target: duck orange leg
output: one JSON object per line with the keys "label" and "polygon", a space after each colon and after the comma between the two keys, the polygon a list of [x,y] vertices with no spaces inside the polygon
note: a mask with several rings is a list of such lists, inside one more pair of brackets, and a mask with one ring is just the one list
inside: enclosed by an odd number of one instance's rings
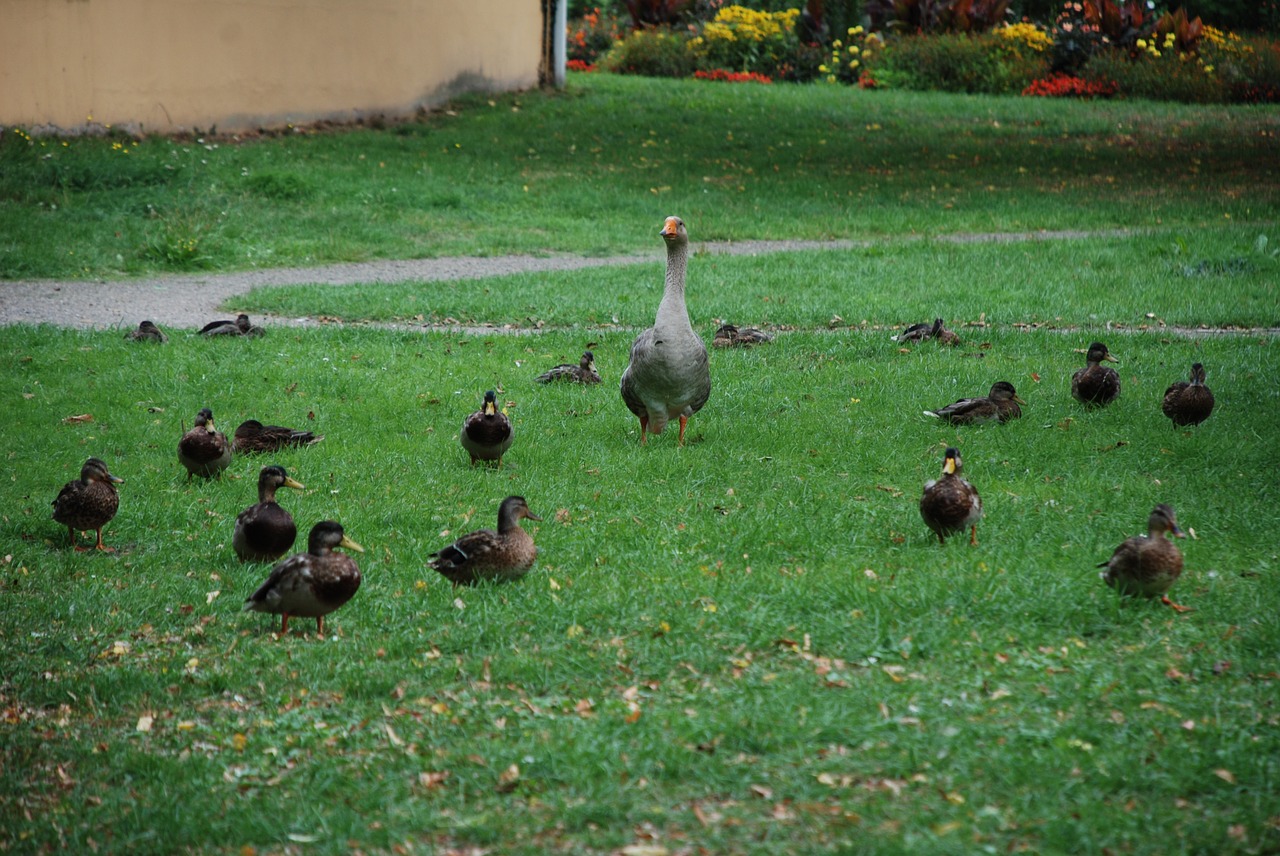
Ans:
{"label": "duck orange leg", "polygon": [[641,430],[641,444],[646,446],[647,440],[646,434],[647,430],[648,420],[647,416],[640,416],[639,418]]}
{"label": "duck orange leg", "polygon": [[978,543],[976,536],[976,523],[971,528],[971,538],[970,542],[971,546],[976,546]]}
{"label": "duck orange leg", "polygon": [[97,534],[97,540],[95,548],[97,550],[110,553],[111,552],[116,552],[114,548],[104,545],[102,538],[102,530],[100,528],[96,530]]}
{"label": "duck orange leg", "polygon": [[289,613],[282,613],[282,621],[281,636],[286,636],[288,632]]}
{"label": "duck orange leg", "polygon": [[1179,613],[1194,611],[1194,608],[1177,604],[1171,601],[1167,595],[1165,595],[1160,598],[1162,603],[1172,608]]}
{"label": "duck orange leg", "polygon": [[678,445],[683,446],[685,441],[684,440],[686,427],[688,422],[688,417],[683,415],[679,416],[679,424]]}
{"label": "duck orange leg", "polygon": [[83,552],[88,550],[91,548],[80,546],[77,542],[76,531],[73,526],[68,526],[68,528],[71,544],[76,552]]}

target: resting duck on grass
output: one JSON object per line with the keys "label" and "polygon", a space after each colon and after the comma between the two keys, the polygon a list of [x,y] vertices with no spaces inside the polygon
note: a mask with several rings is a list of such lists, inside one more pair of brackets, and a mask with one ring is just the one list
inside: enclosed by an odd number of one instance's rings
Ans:
{"label": "resting duck on grass", "polygon": [[1017,394],[1013,385],[1007,382],[1001,381],[993,384],[987,397],[970,398],[962,399],[936,410],[925,410],[924,414],[942,419],[954,425],[965,425],[995,422],[1001,423],[1021,417],[1020,404],[1026,404]]}
{"label": "resting duck on grass", "polygon": [[282,615],[281,635],[288,634],[288,623],[291,616],[315,618],[317,622],[317,635],[324,636],[324,617],[342,606],[354,596],[361,584],[361,575],[354,558],[334,551],[338,546],[363,553],[363,548],[346,536],[342,526],[334,521],[326,520],[318,523],[310,530],[308,552],[294,555],[274,566],[265,582],[244,602],[243,611],[257,611]]}
{"label": "resting duck on grass", "polygon": [[620,391],[627,408],[640,419],[641,443],[646,443],[646,433],[661,434],[670,419],[679,419],[678,443],[682,446],[689,417],[700,410],[709,398],[711,386],[707,348],[690,324],[685,299],[685,289],[688,255],[688,236],[684,222],[678,216],[667,217],[660,233],[667,245],[667,263],[664,291],[653,326],[641,332],[632,345],[629,364],[621,376]]}
{"label": "resting duck on grass", "polygon": [[137,341],[161,344],[167,343],[168,339],[167,335],[157,326],[151,320],[142,320],[137,329],[133,330],[126,334],[126,338],[132,341]]}
{"label": "resting duck on grass", "polygon": [[1179,612],[1188,612],[1192,608],[1173,603],[1166,594],[1181,575],[1183,568],[1183,557],[1176,545],[1165,536],[1168,532],[1179,538],[1186,536],[1178,526],[1173,508],[1166,504],[1157,504],[1148,518],[1148,534],[1129,537],[1118,546],[1108,560],[1096,566],[1108,569],[1100,574],[1103,580],[1122,595],[1141,596],[1149,598],[1160,597],[1161,602]]}
{"label": "resting duck on grass", "polygon": [[536,378],[536,382],[543,384],[560,381],[584,384],[597,384],[602,380],[595,367],[593,351],[587,350],[582,355],[578,365],[566,364],[557,365]]}
{"label": "resting duck on grass", "polygon": [[976,526],[982,515],[982,504],[977,490],[961,476],[962,463],[958,449],[946,448],[944,455],[943,470],[939,479],[926,482],[920,504],[920,512],[923,520],[937,536],[940,544],[945,544],[945,536],[971,528],[970,545],[977,545]]}
{"label": "resting duck on grass", "polygon": [[[79,479],[66,483],[52,503],[53,508],[52,517],[54,521],[67,526],[72,544],[76,551],[95,549],[106,552],[114,552],[113,548],[103,545],[102,528],[116,516],[119,505],[119,499],[115,484],[123,483],[123,479],[112,475],[103,461],[92,456],[83,464]],[[81,546],[76,543],[76,532],[96,530],[97,540],[93,548]]]}
{"label": "resting duck on grass", "polygon": [[1205,370],[1202,364],[1196,363],[1191,366],[1190,381],[1178,381],[1168,387],[1162,401],[1162,411],[1177,426],[1197,425],[1209,418],[1215,403],[1214,395],[1205,383]]}
{"label": "resting duck on grass", "polygon": [[324,435],[317,435],[309,431],[297,430],[282,426],[264,425],[256,419],[243,421],[236,429],[233,436],[233,451],[237,453],[253,453],[274,452],[289,446],[301,447],[318,443],[324,439]]}
{"label": "resting duck on grass", "polygon": [[248,314],[240,313],[235,320],[221,320],[208,323],[199,331],[200,335],[207,336],[260,336],[265,334],[264,328],[251,324]]}
{"label": "resting duck on grass", "polygon": [[516,580],[525,575],[536,560],[537,550],[532,538],[519,524],[521,519],[542,520],[531,512],[522,496],[509,496],[500,504],[497,530],[483,529],[466,534],[450,545],[433,554],[429,565],[456,585],[472,585],[483,580],[504,581]]}
{"label": "resting duck on grass", "polygon": [[1120,393],[1120,381],[1118,373],[1112,368],[1100,364],[1104,361],[1118,362],[1102,342],[1094,342],[1089,346],[1086,356],[1086,367],[1075,372],[1072,377],[1071,390],[1074,398],[1087,407],[1105,406],[1117,399]]}
{"label": "resting duck on grass", "polygon": [[216,430],[211,410],[206,407],[199,411],[192,429],[183,434],[178,445],[178,458],[188,472],[188,482],[194,474],[207,478],[219,475],[232,461],[232,448],[225,435]]}
{"label": "resting duck on grass", "polygon": [[721,348],[736,347],[748,347],[772,341],[773,336],[763,331],[753,327],[738,327],[732,324],[723,324],[715,332],[712,342],[713,347]]}
{"label": "resting duck on grass", "polygon": [[502,464],[502,457],[512,444],[514,437],[513,428],[507,416],[497,408],[495,391],[490,390],[485,393],[481,409],[469,415],[465,420],[459,435],[460,443],[470,456],[470,463],[474,466],[477,461],[496,461],[499,468]]}
{"label": "resting duck on grass", "polygon": [[237,516],[233,534],[233,548],[242,562],[275,561],[287,553],[296,540],[297,528],[292,515],[276,502],[276,491],[281,487],[301,490],[305,486],[288,476],[283,466],[266,466],[261,470],[258,485],[259,502],[248,507]]}

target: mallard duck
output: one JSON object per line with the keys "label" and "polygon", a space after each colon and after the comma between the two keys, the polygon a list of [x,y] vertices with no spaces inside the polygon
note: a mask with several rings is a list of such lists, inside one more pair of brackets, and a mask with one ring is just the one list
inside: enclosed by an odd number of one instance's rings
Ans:
{"label": "mallard duck", "polygon": [[142,320],[137,329],[133,330],[126,334],[126,338],[133,341],[138,341],[162,344],[167,343],[168,339],[167,335],[157,326],[151,320]]}
{"label": "mallard duck", "polygon": [[924,413],[956,425],[979,424],[995,421],[1001,423],[1021,416],[1020,404],[1026,404],[1017,394],[1013,385],[1007,382],[1001,381],[993,384],[987,397],[962,399],[936,410],[925,410]]}
{"label": "mallard duck", "polygon": [[242,511],[236,518],[233,536],[233,547],[242,562],[275,561],[288,552],[296,540],[297,527],[291,514],[276,502],[276,490],[281,487],[302,490],[305,486],[291,478],[283,467],[273,465],[262,468],[258,483],[258,502]]}
{"label": "mallard duck", "polygon": [[[940,324],[933,337],[938,340],[940,344],[947,346],[956,346],[960,344],[961,340],[958,334],[948,329],[944,325]],[[938,319],[940,323],[942,319]]]}
{"label": "mallard duck", "polygon": [[1213,393],[1205,383],[1205,371],[1202,364],[1196,363],[1191,366],[1190,381],[1178,381],[1168,387],[1164,394],[1161,411],[1177,426],[1198,425],[1209,417],[1215,404]]}
{"label": "mallard duck", "polygon": [[734,347],[748,347],[769,342],[773,339],[772,335],[753,327],[738,327],[732,324],[723,324],[715,332],[712,342],[713,347],[723,348]]}
{"label": "mallard duck", "polygon": [[512,581],[526,574],[536,560],[537,550],[532,538],[518,523],[522,518],[537,521],[542,520],[530,511],[524,498],[520,496],[508,496],[500,505],[498,515],[498,530],[483,529],[466,534],[450,545],[432,554],[430,565],[455,585],[472,585],[483,580]]}
{"label": "mallard duck", "polygon": [[962,462],[957,448],[946,448],[941,478],[926,482],[920,504],[920,512],[924,521],[937,536],[941,545],[945,543],[945,535],[971,529],[970,545],[977,545],[976,526],[982,515],[982,504],[977,490],[961,476]]}
{"label": "mallard duck", "polygon": [[235,320],[220,320],[208,323],[199,332],[201,336],[263,336],[265,332],[262,327],[251,324],[248,314],[240,313]]}
{"label": "mallard duck", "polygon": [[233,437],[232,446],[234,453],[250,453],[273,452],[289,446],[305,446],[317,443],[324,439],[324,435],[317,435],[312,432],[273,425],[264,425],[257,420],[250,419],[243,422],[236,428]]}
{"label": "mallard duck", "polygon": [[1167,592],[1181,575],[1183,568],[1183,557],[1176,545],[1166,537],[1165,532],[1180,538],[1185,536],[1178,526],[1173,508],[1166,504],[1157,504],[1148,518],[1148,534],[1129,537],[1115,549],[1110,559],[1096,566],[1108,569],[1100,574],[1105,583],[1123,595],[1150,597],[1160,596],[1162,602],[1179,612],[1188,612],[1190,608],[1173,603],[1167,596]]}
{"label": "mallard duck", "polygon": [[76,551],[86,551],[93,548],[81,546],[76,543],[76,531],[95,530],[97,535],[95,549],[106,552],[114,552],[114,548],[103,545],[102,528],[116,516],[119,505],[119,499],[115,484],[123,483],[123,479],[112,475],[103,461],[93,456],[83,464],[79,479],[68,482],[52,502],[52,520],[68,527],[71,542]]}
{"label": "mallard duck", "polygon": [[1081,403],[1089,407],[1108,405],[1120,395],[1120,381],[1118,373],[1112,368],[1100,365],[1103,361],[1118,362],[1102,342],[1094,342],[1089,346],[1086,357],[1087,366],[1075,372],[1072,377],[1071,388],[1073,397]]}
{"label": "mallard duck", "polygon": [[490,390],[485,393],[481,409],[471,414],[465,419],[459,435],[460,442],[469,455],[472,466],[478,461],[496,461],[501,468],[503,454],[511,447],[514,436],[513,428],[507,416],[497,408],[495,391]]}
{"label": "mallard duck", "polygon": [[923,322],[910,325],[900,333],[892,337],[892,341],[903,342],[919,342],[936,337],[943,328],[943,318],[938,318],[931,322]]}
{"label": "mallard duck", "polygon": [[672,417],[679,420],[678,443],[682,446],[689,417],[700,410],[709,398],[711,386],[707,348],[690,324],[685,299],[685,288],[689,246],[686,227],[681,217],[667,217],[660,233],[667,245],[667,262],[664,293],[657,311],[654,326],[640,333],[632,345],[629,364],[621,376],[620,389],[623,400],[630,411],[639,418],[641,443],[646,443],[646,432],[660,434]]}
{"label": "mallard duck", "polygon": [[594,355],[592,351],[588,350],[582,354],[578,365],[566,364],[557,365],[536,378],[536,382],[545,384],[557,381],[564,381],[585,384],[596,384],[601,382],[601,378],[596,369],[594,361]]}
{"label": "mallard duck", "polygon": [[310,531],[307,552],[296,554],[274,566],[267,579],[244,603],[243,611],[257,611],[282,615],[281,635],[287,634],[289,617],[294,616],[316,618],[318,635],[324,635],[324,617],[349,601],[361,586],[361,575],[356,562],[349,555],[333,552],[337,546],[363,553],[363,548],[346,536],[342,526],[335,521],[325,520],[316,524]]}
{"label": "mallard duck", "polygon": [[184,434],[178,443],[178,456],[180,461],[188,471],[188,482],[194,474],[206,477],[218,476],[230,464],[232,457],[231,445],[223,433],[216,430],[211,410],[206,407],[199,412],[192,429]]}

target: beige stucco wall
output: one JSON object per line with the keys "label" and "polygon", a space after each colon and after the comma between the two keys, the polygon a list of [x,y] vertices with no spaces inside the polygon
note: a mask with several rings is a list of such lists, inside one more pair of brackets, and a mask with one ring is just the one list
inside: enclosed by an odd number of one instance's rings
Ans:
{"label": "beige stucco wall", "polygon": [[0,0],[0,125],[82,127],[91,115],[93,122],[160,132],[195,128],[234,131],[328,118],[349,118],[380,113],[408,113],[420,106],[433,106],[464,89],[509,90],[537,85],[541,43],[541,12],[538,0]]}

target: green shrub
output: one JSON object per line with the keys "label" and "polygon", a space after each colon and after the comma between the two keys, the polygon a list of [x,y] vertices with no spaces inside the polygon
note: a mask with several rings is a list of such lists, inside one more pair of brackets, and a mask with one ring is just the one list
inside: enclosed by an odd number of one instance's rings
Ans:
{"label": "green shrub", "polygon": [[1229,101],[1247,103],[1280,103],[1280,43],[1260,37],[1243,37],[1206,26],[1200,52],[1206,64],[1220,78]]}
{"label": "green shrub", "polygon": [[601,60],[601,65],[605,70],[616,73],[663,77],[686,77],[691,75],[696,67],[695,56],[689,48],[689,36],[664,28],[646,28],[634,31],[621,41],[617,42]]}
{"label": "green shrub", "polygon": [[1119,96],[1197,103],[1222,103],[1225,99],[1225,92],[1220,77],[1206,70],[1194,55],[1171,52],[1155,57],[1142,53],[1132,56],[1121,48],[1096,53],[1081,69],[1080,75],[1083,79],[1093,81],[1114,81]]}
{"label": "green shrub", "polygon": [[891,39],[874,74],[880,83],[900,88],[957,92],[1001,94],[1021,92],[1031,81],[1043,75],[1047,67],[1047,62],[1033,51],[1023,52],[1009,49],[1008,41],[992,32],[979,35],[963,35],[955,34]]}

